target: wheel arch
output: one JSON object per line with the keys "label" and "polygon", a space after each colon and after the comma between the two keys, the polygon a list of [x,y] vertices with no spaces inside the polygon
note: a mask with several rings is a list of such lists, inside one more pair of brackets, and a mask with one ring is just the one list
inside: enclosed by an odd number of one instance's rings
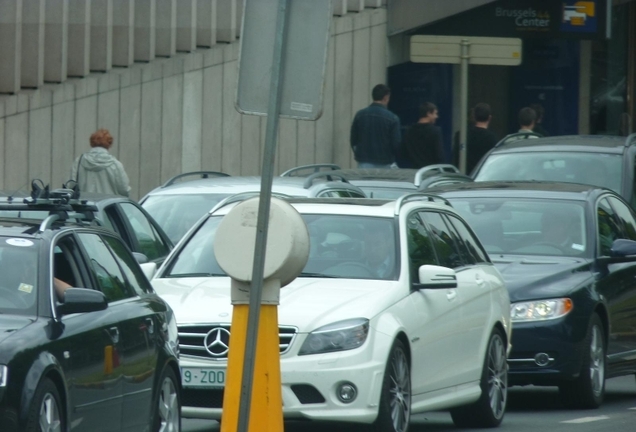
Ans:
{"label": "wheel arch", "polygon": [[609,315],[605,305],[601,303],[598,303],[592,312],[595,313],[599,316],[603,325],[604,338],[606,347],[609,339]]}
{"label": "wheel arch", "polygon": [[57,359],[54,355],[48,352],[42,352],[34,361],[25,376],[25,383],[22,389],[20,403],[20,419],[22,424],[26,424],[28,420],[29,409],[33,401],[37,388],[43,379],[47,378],[51,380],[58,390],[60,397],[62,406],[60,412],[64,416],[64,420],[68,425],[70,410],[69,408],[71,404],[69,403],[65,377],[62,368]]}

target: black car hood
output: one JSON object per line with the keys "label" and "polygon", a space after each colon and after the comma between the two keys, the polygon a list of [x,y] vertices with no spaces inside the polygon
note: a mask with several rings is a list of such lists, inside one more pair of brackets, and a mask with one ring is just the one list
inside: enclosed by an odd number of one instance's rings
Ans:
{"label": "black car hood", "polygon": [[25,327],[34,322],[34,318],[30,317],[14,315],[0,315],[0,343],[17,331]]}
{"label": "black car hood", "polygon": [[504,278],[509,294],[511,302],[549,298],[567,295],[590,280],[593,276],[591,270],[591,260],[582,258],[526,256],[518,255],[491,255],[491,259]]}

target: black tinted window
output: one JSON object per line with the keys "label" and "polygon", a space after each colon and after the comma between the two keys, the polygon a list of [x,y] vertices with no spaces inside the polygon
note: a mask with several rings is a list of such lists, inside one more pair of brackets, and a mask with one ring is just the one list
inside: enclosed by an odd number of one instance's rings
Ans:
{"label": "black tinted window", "polygon": [[141,295],[152,291],[146,278],[135,260],[128,251],[122,242],[115,238],[111,237],[105,237],[106,241],[112,249],[115,254],[119,259],[121,268],[125,274],[128,282],[137,294]]}
{"label": "black tinted window", "polygon": [[451,268],[456,268],[461,266],[464,264],[453,240],[453,235],[439,213],[435,212],[421,212],[420,215],[428,224],[432,232],[432,238],[439,262],[439,265]]}
{"label": "black tinted window", "polygon": [[599,246],[600,256],[610,256],[610,253],[613,241],[623,237],[616,215],[606,199],[604,199],[599,202],[597,209],[597,213]]}
{"label": "black tinted window", "polygon": [[133,296],[134,294],[126,285],[124,277],[118,264],[114,257],[100,236],[95,234],[81,233],[79,237],[88,255],[90,261],[90,265],[98,284],[99,289],[103,292],[109,302],[125,299]]}
{"label": "black tinted window", "polygon": [[418,274],[419,268],[423,265],[437,265],[437,259],[429,233],[417,214],[411,214],[408,220],[408,231],[407,236],[410,265],[410,273],[412,281],[418,281]]}
{"label": "black tinted window", "polygon": [[459,219],[451,215],[446,215],[458,233],[461,247],[465,249],[471,262],[476,263],[481,263],[488,262],[488,259],[485,253],[482,249],[477,241],[463,222]]}
{"label": "black tinted window", "polygon": [[610,202],[612,206],[622,225],[624,232],[625,236],[630,240],[636,240],[636,222],[633,213],[624,203],[617,199],[613,197],[609,197]]}
{"label": "black tinted window", "polygon": [[150,260],[154,260],[162,258],[168,254],[169,250],[159,235],[143,212],[134,205],[129,203],[121,203],[120,205],[122,210],[126,216],[136,238],[140,249],[139,252],[143,253]]}

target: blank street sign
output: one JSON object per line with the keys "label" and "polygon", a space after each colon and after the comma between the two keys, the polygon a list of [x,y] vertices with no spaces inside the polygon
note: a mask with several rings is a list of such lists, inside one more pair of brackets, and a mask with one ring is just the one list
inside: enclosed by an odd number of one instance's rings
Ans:
{"label": "blank street sign", "polygon": [[469,64],[488,65],[516,66],[521,63],[521,51],[522,43],[520,38],[500,38],[490,37],[446,36],[413,35],[411,39],[410,56],[412,62],[421,63],[438,63],[461,64],[461,44],[464,39],[468,44]]}

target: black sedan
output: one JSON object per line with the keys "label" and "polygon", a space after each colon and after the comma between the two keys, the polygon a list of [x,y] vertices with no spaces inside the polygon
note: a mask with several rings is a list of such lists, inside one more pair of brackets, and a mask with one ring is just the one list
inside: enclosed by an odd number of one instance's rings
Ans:
{"label": "black sedan", "polygon": [[[114,232],[89,224],[96,207],[52,198],[39,203],[3,205],[0,210],[31,210],[45,208],[51,212],[45,220],[31,220],[0,217],[0,432],[32,431],[178,431],[180,427],[180,381],[176,322],[169,306],[156,295],[132,253]],[[150,262],[143,265],[154,267],[155,263]]]}
{"label": "black sedan", "polygon": [[474,229],[494,263],[505,279],[510,295],[513,326],[512,349],[509,358],[509,380],[511,385],[539,385],[558,386],[564,402],[568,407],[593,408],[602,404],[606,378],[636,373],[636,217],[626,202],[614,192],[600,187],[562,183],[475,182],[429,190],[449,200]]}

